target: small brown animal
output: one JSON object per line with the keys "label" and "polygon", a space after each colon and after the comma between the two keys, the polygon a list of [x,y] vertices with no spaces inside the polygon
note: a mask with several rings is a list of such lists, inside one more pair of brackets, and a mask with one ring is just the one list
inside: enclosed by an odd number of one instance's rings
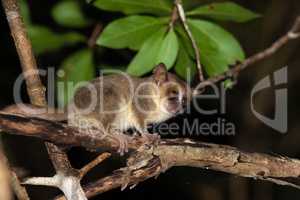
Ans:
{"label": "small brown animal", "polygon": [[[165,65],[161,63],[157,65],[151,76],[143,78],[138,78],[124,74],[110,75],[98,77],[76,91],[72,101],[68,104],[67,113],[52,113],[40,114],[35,117],[58,121],[63,120],[67,120],[70,125],[89,130],[95,130],[94,128],[102,129],[106,133],[119,133],[125,131],[130,128],[134,128],[144,136],[148,137],[150,136],[147,132],[147,125],[149,124],[162,122],[170,118],[183,111],[185,107],[192,97],[192,92],[189,86],[183,81],[173,74],[168,72]],[[122,153],[127,150],[126,143],[122,136],[124,134],[119,134],[120,147],[119,151]],[[5,111],[14,111],[9,109]],[[34,114],[31,112],[31,116]]]}

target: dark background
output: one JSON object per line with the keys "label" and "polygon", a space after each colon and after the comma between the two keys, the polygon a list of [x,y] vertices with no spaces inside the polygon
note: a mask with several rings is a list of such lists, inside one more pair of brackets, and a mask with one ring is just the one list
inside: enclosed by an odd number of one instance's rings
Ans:
{"label": "dark background", "polygon": [[[246,151],[257,152],[300,158],[300,152],[299,143],[300,139],[299,110],[299,84],[297,80],[300,76],[300,40],[291,42],[270,58],[252,66],[240,74],[238,85],[227,93],[226,115],[202,116],[194,112],[190,115],[183,115],[171,121],[181,122],[185,116],[191,120],[197,117],[201,120],[211,122],[218,117],[222,117],[236,125],[236,134],[232,136],[193,136],[194,139],[216,143],[232,145]],[[300,191],[290,187],[280,186],[258,180],[248,179],[213,171],[195,168],[179,167],[172,169],[161,175],[156,179],[147,180],[131,190],[127,189],[122,192],[118,189],[112,190],[92,199],[114,199],[118,198],[127,199],[183,199],[222,200],[229,199],[234,200],[300,198]],[[236,2],[263,15],[263,17],[250,22],[241,24],[229,23],[222,24],[238,38],[248,56],[260,51],[269,45],[289,29],[296,16],[300,14],[300,2],[296,0],[240,0]],[[266,126],[253,115],[250,109],[250,92],[254,85],[261,79],[284,66],[288,66],[288,134],[282,134]],[[54,172],[49,160],[43,143],[37,139],[1,134],[3,142],[11,164],[15,167],[21,167],[29,176],[52,176]],[[0,73],[0,108],[13,103],[13,85],[16,78],[21,72],[20,64],[8,27],[2,8],[0,14],[0,56],[1,60]],[[30,5],[31,15],[35,23],[49,26],[58,31],[60,30],[50,17],[49,11],[56,1],[47,1],[31,0]],[[274,116],[274,90],[268,89],[255,96],[255,109],[269,116]],[[84,181],[94,180],[101,177],[124,164],[124,160],[120,161],[118,156],[114,156],[92,171]],[[62,59],[75,49],[80,47],[73,47],[37,57],[39,67],[45,69],[49,66],[58,66]],[[74,148],[69,153],[72,162],[75,167],[80,167],[96,156],[96,153],[89,153],[80,148]],[[104,63],[117,62],[117,64],[127,64],[132,54],[125,50],[120,53],[112,50],[107,50],[103,57]],[[55,189],[42,187],[28,186],[28,190],[32,199],[49,199],[60,192]],[[86,7],[91,16],[105,24],[117,15],[103,12],[87,6]],[[200,102],[203,106],[209,107],[218,105],[219,101],[211,100]],[[81,30],[88,36],[92,30]],[[28,99],[24,88],[24,100]]]}

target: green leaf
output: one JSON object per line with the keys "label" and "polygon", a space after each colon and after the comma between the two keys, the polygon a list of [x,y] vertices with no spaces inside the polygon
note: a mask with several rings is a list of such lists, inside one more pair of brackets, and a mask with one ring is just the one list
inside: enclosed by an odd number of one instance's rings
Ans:
{"label": "green leaf", "polygon": [[221,27],[213,23],[201,20],[188,20],[188,23],[198,45],[200,49],[200,56],[203,63],[206,71],[210,77],[211,76],[221,73],[227,70],[229,65],[233,65],[238,61],[242,61],[245,56],[243,51],[238,41],[228,32]]}
{"label": "green leaf", "polygon": [[184,47],[182,43],[180,43],[180,47],[177,59],[175,66],[175,72],[182,78],[188,81],[189,82],[191,81],[196,73],[197,70],[195,62],[192,59],[189,55],[187,51]]}
{"label": "green leaf", "polygon": [[163,41],[160,48],[158,52],[158,56],[156,60],[156,63],[163,63],[166,65],[167,69],[170,69],[173,65],[175,63],[178,52],[178,46],[179,46],[177,37],[173,29],[170,29]]}
{"label": "green leaf", "polygon": [[168,69],[172,67],[176,59],[178,50],[178,43],[176,35],[172,28],[166,35],[165,32],[166,28],[162,28],[159,30],[148,39],[145,42],[142,46],[140,50],[133,59],[127,68],[127,72],[132,75],[136,76],[140,76],[145,74],[151,71],[157,64],[161,62],[165,63]]}
{"label": "green leaf", "polygon": [[113,11],[119,11],[128,14],[147,13],[159,15],[166,15],[170,13],[171,13],[171,7],[172,7],[167,1],[163,0],[95,0],[94,5],[99,8],[104,10]]}
{"label": "green leaf", "polygon": [[128,17],[122,18],[114,21],[107,26],[102,33],[98,39],[97,44],[107,47],[119,49],[117,48],[129,48],[134,50],[138,50],[142,45],[146,39],[160,28],[162,27],[165,22],[154,17],[146,16],[130,16]]}
{"label": "green leaf", "polygon": [[179,34],[177,34],[179,37],[180,44],[180,48],[184,48],[185,50],[188,54],[188,55],[194,59],[195,59],[195,56],[193,48],[191,42],[188,37],[186,33],[181,24],[176,24],[175,27],[175,31]]}
{"label": "green leaf", "polygon": [[201,61],[204,67],[205,71],[210,77],[215,76],[224,72],[228,70],[229,69],[229,65],[227,61],[226,62],[226,57],[221,52],[213,50],[209,50],[203,49],[202,51]]}
{"label": "green leaf", "polygon": [[149,72],[155,67],[156,61],[161,44],[163,41],[165,33],[165,28],[161,28],[155,33],[145,41],[141,48],[130,63],[127,69],[127,72],[132,75],[139,76],[140,76]]}
{"label": "green leaf", "polygon": [[82,83],[84,81],[88,81],[94,78],[95,76],[95,72],[94,65],[92,57],[92,51],[89,49],[83,49],[85,50],[81,50],[74,53],[63,61],[60,67],[61,72],[60,70],[59,72],[60,76],[58,77],[57,86],[58,102],[60,106],[61,107],[62,107],[68,103],[69,101],[73,96],[76,89],[76,84]]}
{"label": "green leaf", "polygon": [[[210,42],[206,42],[204,38],[203,39],[196,37],[199,35],[194,33],[196,33],[197,32],[192,30],[194,36],[196,40],[198,46],[200,50],[200,61],[203,66],[205,71],[209,76],[213,76],[222,72],[228,69],[228,65],[223,55],[219,52],[218,48],[215,44]],[[195,53],[190,41],[185,32],[181,26],[180,27],[176,26],[176,31],[179,33],[180,37],[181,43],[183,47],[191,58],[195,61]]]}
{"label": "green leaf", "polygon": [[68,32],[66,33],[60,34],[61,40],[65,41],[64,42],[64,45],[72,45],[80,42],[84,42],[88,39],[86,37],[82,35],[77,32]]}
{"label": "green leaf", "polygon": [[56,50],[65,46],[71,45],[79,42],[83,42],[85,41],[85,37],[75,32],[71,32],[62,34],[58,34],[54,32],[47,27],[34,25],[30,25],[27,29],[29,37],[32,43],[33,49],[36,54],[39,54]]}
{"label": "green leaf", "polygon": [[31,24],[31,20],[29,8],[27,2],[27,0],[20,0],[19,2],[21,15],[23,20],[25,24],[25,25],[29,26]]}
{"label": "green leaf", "polygon": [[90,25],[91,23],[84,15],[81,9],[79,2],[74,0],[64,0],[66,1],[61,1],[54,6],[51,12],[53,19],[59,24],[63,26],[75,28],[82,28]]}
{"label": "green leaf", "polygon": [[217,20],[229,21],[240,22],[245,22],[256,18],[260,16],[260,15],[249,10],[235,3],[231,2],[223,2],[219,3],[212,3],[207,5],[201,6],[191,11],[187,12],[187,15],[192,16],[197,15],[211,18]]}

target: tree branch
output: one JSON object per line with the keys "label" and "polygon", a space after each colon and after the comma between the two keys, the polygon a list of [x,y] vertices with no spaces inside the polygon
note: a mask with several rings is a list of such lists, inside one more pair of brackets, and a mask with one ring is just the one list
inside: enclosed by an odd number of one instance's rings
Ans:
{"label": "tree branch", "polygon": [[[88,197],[121,186],[125,186],[129,184],[136,184],[141,181],[151,177],[157,176],[160,172],[168,169],[173,166],[185,166],[198,167],[206,169],[211,169],[245,177],[250,177],[270,181],[279,184],[283,184],[298,187],[298,184],[293,184],[288,178],[294,181],[299,181],[300,171],[300,160],[257,153],[248,153],[229,146],[212,144],[194,141],[186,139],[163,139],[156,145],[146,144],[142,137],[136,136],[126,136],[128,139],[128,147],[136,153],[131,155],[128,161],[127,167],[116,171],[114,174],[96,182],[85,186],[84,189]],[[36,118],[29,118],[25,116],[4,114],[0,112],[0,128],[6,132],[13,134],[36,137],[54,142],[57,141],[59,145],[76,146],[82,146],[88,149],[96,150],[99,149],[105,149],[114,152],[118,151],[118,143],[113,134],[103,138],[95,137],[79,130],[79,129],[55,122]]]}
{"label": "tree branch", "polygon": [[38,106],[46,106],[45,93],[45,88],[42,84],[39,77],[36,61],[33,55],[32,47],[29,39],[28,38],[24,23],[23,23],[18,4],[16,0],[2,0],[2,2],[6,15],[11,32],[13,38],[15,43],[16,49],[18,53],[24,75],[26,80],[27,90],[31,103]]}
{"label": "tree branch", "polygon": [[104,153],[102,154],[101,154],[95,159],[83,167],[79,170],[79,176],[81,180],[90,170],[91,170],[98,165],[103,161],[112,155],[109,153]]}
{"label": "tree branch", "polygon": [[[205,143],[182,139],[166,139],[152,151],[153,156],[143,165],[138,168],[132,169],[128,167],[114,171],[112,175],[99,180],[84,186],[84,190],[88,198],[119,187],[125,184],[134,185],[147,179],[158,176],[162,170],[164,171],[174,166],[184,166],[197,167],[208,170],[209,169],[220,171],[236,175],[246,177],[269,181],[281,185],[286,185],[295,187],[299,189],[299,186],[288,182],[284,179],[290,178],[294,178],[295,181],[299,181],[300,169],[300,160],[283,157],[278,157],[257,153],[248,153],[229,146]],[[55,200],[64,200],[62,196],[55,198]]]}
{"label": "tree branch", "polygon": [[[10,181],[11,183],[11,180],[9,176],[10,174],[9,166],[7,165],[7,161],[6,157],[3,152],[2,148],[1,139],[0,142],[0,199],[12,200],[12,196],[11,187],[16,188],[19,186],[23,187],[20,185],[22,184],[18,184],[17,187],[11,186]],[[22,198],[25,200],[29,200],[30,199]],[[25,194],[27,194],[26,191],[25,189]],[[17,197],[20,199],[18,195]]]}

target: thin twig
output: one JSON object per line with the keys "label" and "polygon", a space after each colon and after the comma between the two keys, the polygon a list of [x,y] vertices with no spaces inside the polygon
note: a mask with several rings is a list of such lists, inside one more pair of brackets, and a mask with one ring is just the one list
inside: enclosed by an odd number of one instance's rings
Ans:
{"label": "thin twig", "polygon": [[96,44],[97,39],[103,30],[103,25],[101,23],[97,23],[94,28],[90,37],[91,38],[89,38],[87,43],[89,48],[93,48]]}
{"label": "thin twig", "polygon": [[54,187],[58,187],[56,186],[60,183],[58,183],[58,179],[54,177],[32,177],[27,179],[21,184],[28,185],[40,185]]}
{"label": "thin twig", "polygon": [[174,25],[177,20],[179,16],[178,15],[177,7],[175,6],[174,5],[172,12],[169,24],[169,27],[170,29],[174,27]]}
{"label": "thin twig", "polygon": [[187,23],[187,22],[184,10],[182,4],[181,0],[175,0],[175,5],[177,9],[179,17],[181,21],[185,31],[187,33],[188,37],[190,40],[195,54],[196,64],[198,71],[199,80],[200,82],[204,81],[203,71],[202,68],[200,60],[200,51],[197,45],[196,41],[193,36],[191,32]]}
{"label": "thin twig", "polygon": [[90,162],[79,170],[79,176],[81,180],[90,170],[91,170],[96,166],[100,164],[100,163],[106,159],[111,156],[111,154],[106,152],[107,153],[100,154],[97,158]]}
{"label": "thin twig", "polygon": [[203,89],[209,85],[225,80],[229,78],[237,78],[239,72],[247,68],[247,67],[256,63],[271,56],[290,41],[293,40],[300,38],[300,16],[298,16],[295,21],[291,29],[283,36],[278,39],[269,47],[262,51],[251,56],[246,59],[241,63],[235,66],[229,70],[224,73],[208,79],[203,82],[198,84],[194,91],[194,92],[196,96],[199,92],[197,91],[204,91],[201,89]]}
{"label": "thin twig", "polygon": [[15,172],[11,171],[10,174],[11,172],[11,183],[13,190],[15,194],[19,200],[28,200],[30,199],[25,187],[22,186],[20,181],[17,176]]}

